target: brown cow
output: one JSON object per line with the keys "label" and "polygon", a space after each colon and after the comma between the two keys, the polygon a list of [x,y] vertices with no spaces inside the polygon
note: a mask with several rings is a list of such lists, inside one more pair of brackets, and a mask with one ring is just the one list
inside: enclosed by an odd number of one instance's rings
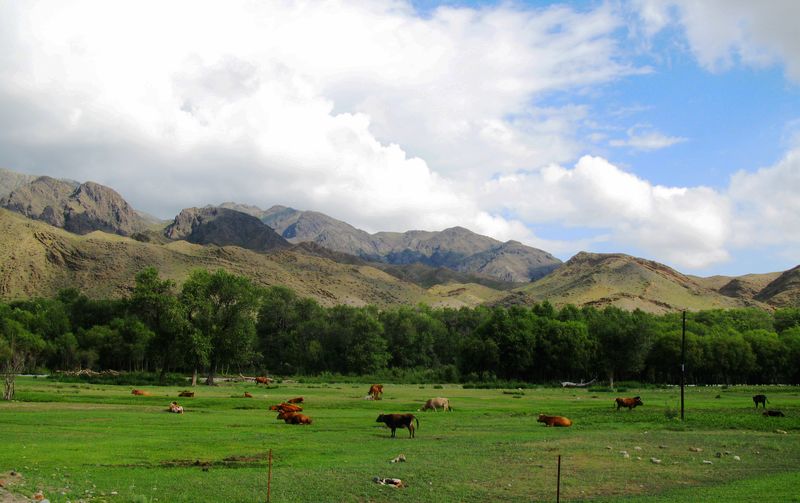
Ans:
{"label": "brown cow", "polygon": [[303,410],[303,408],[297,405],[285,403],[269,406],[269,410],[285,411],[292,412],[299,412]]}
{"label": "brown cow", "polygon": [[372,397],[373,400],[377,400],[381,399],[381,396],[383,392],[383,385],[381,384],[373,384],[370,388],[368,394],[368,395]]}
{"label": "brown cow", "polygon": [[380,414],[376,420],[376,422],[381,422],[385,423],[387,427],[391,428],[391,437],[396,439],[396,428],[408,428],[411,439],[415,437],[415,430],[413,422],[416,421],[416,427],[419,428],[419,423],[417,418],[412,414]]}
{"label": "brown cow", "polygon": [[766,395],[760,394],[757,395],[754,395],[752,398],[754,402],[756,408],[758,408],[759,403],[761,403],[764,409],[766,407],[766,403],[768,402]]}
{"label": "brown cow", "polygon": [[133,389],[131,393],[132,394],[138,396],[150,396],[152,395],[148,392],[143,390],[136,389]]}
{"label": "brown cow", "polygon": [[765,416],[780,417],[785,417],[785,414],[781,412],[783,411],[777,410],[767,410],[763,412],[764,417]]}
{"label": "brown cow", "polygon": [[268,377],[256,377],[255,380],[256,384],[262,384],[269,385],[272,381],[272,379]]}
{"label": "brown cow", "polygon": [[253,398],[253,395],[248,392],[244,392],[244,397],[247,398]]}
{"label": "brown cow", "polygon": [[630,411],[638,405],[644,405],[639,396],[631,398],[616,398],[615,401],[618,411],[622,407],[628,407]]}
{"label": "brown cow", "polygon": [[449,399],[440,397],[436,398],[429,399],[426,403],[420,410],[424,411],[432,409],[436,412],[438,409],[442,409],[444,411],[448,411],[452,410],[449,403]]}
{"label": "brown cow", "polygon": [[548,427],[554,427],[552,426],[561,427],[568,427],[572,425],[572,421],[566,417],[558,416],[551,416],[540,414],[536,422],[542,422]]}
{"label": "brown cow", "polygon": [[297,413],[295,413],[284,419],[286,424],[306,424],[308,425],[313,424],[311,418],[305,415]]}
{"label": "brown cow", "polygon": [[288,403],[293,404],[303,403],[304,399],[303,397],[298,397],[294,398],[287,400]]}
{"label": "brown cow", "polygon": [[195,393],[196,392],[190,391],[183,391],[179,393],[179,397],[194,397]]}

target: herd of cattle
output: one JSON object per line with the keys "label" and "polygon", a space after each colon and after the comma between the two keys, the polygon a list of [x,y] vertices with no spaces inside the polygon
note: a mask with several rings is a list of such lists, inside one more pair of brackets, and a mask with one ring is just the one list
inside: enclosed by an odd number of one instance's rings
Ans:
{"label": "herd of cattle", "polygon": [[[312,425],[312,419],[308,416],[301,413],[303,409],[301,405],[304,401],[304,397],[295,397],[278,404],[270,406],[269,410],[278,412],[277,419],[289,424],[300,425]],[[396,428],[405,428],[409,430],[409,438],[415,438],[415,432],[419,427],[419,420],[411,413],[395,413],[393,414],[380,414],[375,422],[384,423],[391,431],[391,437],[396,438]],[[570,419],[562,416],[554,416],[539,414],[537,421],[549,427],[568,427],[573,424]],[[436,397],[428,400],[419,410],[423,411],[432,410],[453,411],[448,398]],[[627,407],[630,411],[636,407],[644,405],[640,396],[616,398],[614,403],[618,412],[621,407]],[[752,397],[757,410],[760,403],[764,409],[763,416],[785,417],[781,410],[766,410],[767,397],[761,393]],[[371,400],[380,400],[383,393],[383,384],[372,384],[368,392],[367,398]],[[169,406],[168,411],[174,413],[182,414],[185,409],[174,400]],[[134,389],[131,394],[139,396],[152,396],[148,391]],[[178,397],[194,397],[194,391],[181,391]],[[255,381],[259,383],[269,384],[268,378],[261,378],[265,381]],[[245,392],[244,398],[252,398],[252,394]]]}

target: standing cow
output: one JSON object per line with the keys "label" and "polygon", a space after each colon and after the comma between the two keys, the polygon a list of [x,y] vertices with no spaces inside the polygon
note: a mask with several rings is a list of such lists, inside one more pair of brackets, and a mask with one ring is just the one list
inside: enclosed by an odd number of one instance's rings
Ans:
{"label": "standing cow", "polygon": [[391,428],[391,437],[396,439],[396,428],[408,428],[411,439],[415,437],[415,430],[413,422],[416,421],[416,427],[419,428],[419,423],[417,418],[412,414],[380,414],[376,420],[376,422],[381,422],[385,423],[387,427]]}
{"label": "standing cow", "polygon": [[757,409],[760,402],[764,408],[766,408],[766,403],[768,403],[768,401],[766,395],[760,394],[756,395],[755,394],[752,398],[756,407]]}
{"label": "standing cow", "polygon": [[373,384],[370,388],[368,394],[372,399],[373,400],[378,400],[380,399],[383,392],[383,385],[381,384]]}
{"label": "standing cow", "polygon": [[615,402],[618,411],[622,407],[628,407],[629,411],[639,405],[644,405],[639,396],[631,398],[616,398]]}
{"label": "standing cow", "polygon": [[437,397],[428,400],[425,405],[421,409],[421,411],[426,411],[432,408],[435,412],[439,409],[446,411],[451,411],[452,409],[447,398]]}

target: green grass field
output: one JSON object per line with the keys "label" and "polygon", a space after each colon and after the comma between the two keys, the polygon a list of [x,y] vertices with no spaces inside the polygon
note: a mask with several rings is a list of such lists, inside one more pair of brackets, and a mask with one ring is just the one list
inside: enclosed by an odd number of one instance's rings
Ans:
{"label": "green grass field", "polygon": [[[267,452],[273,451],[272,502],[453,501],[556,501],[556,456],[562,455],[561,501],[634,501],[638,502],[709,501],[800,501],[800,387],[687,388],[687,421],[670,418],[679,408],[678,389],[640,389],[618,393],[542,388],[523,391],[463,389],[459,386],[386,385],[383,401],[363,401],[369,384],[284,384],[268,389],[248,383],[232,383],[214,387],[198,386],[195,398],[177,399],[179,388],[146,387],[154,396],[131,396],[131,387],[60,383],[43,379],[19,378],[16,402],[0,403],[0,477],[16,493],[30,497],[38,489],[52,502],[77,501],[152,502],[193,501],[246,502],[267,501]],[[456,410],[450,413],[419,412],[420,426],[415,439],[409,439],[407,430],[398,430],[396,440],[376,418],[380,412],[415,412],[428,397],[447,396]],[[296,396],[305,396],[305,413],[314,418],[311,426],[292,426],[276,420],[268,405]],[[771,408],[783,410],[787,417],[769,418],[754,410],[751,395],[765,391]],[[573,428],[548,428],[535,421],[539,413],[569,416],[574,422]],[[613,400],[617,396],[641,395],[644,405],[631,411],[614,409]],[[373,477],[401,478],[409,486],[400,490],[373,483]],[[187,410],[182,416],[164,412],[171,400],[178,400]],[[390,460],[402,452],[408,462],[392,464]],[[255,398],[240,398],[248,390]],[[11,469],[22,477],[8,477]]]}

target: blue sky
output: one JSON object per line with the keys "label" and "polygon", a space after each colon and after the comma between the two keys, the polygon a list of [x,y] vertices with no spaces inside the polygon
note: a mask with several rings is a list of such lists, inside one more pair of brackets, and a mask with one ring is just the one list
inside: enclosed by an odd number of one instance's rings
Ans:
{"label": "blue sky", "polygon": [[136,207],[168,219],[185,207],[234,201],[266,207],[276,204],[320,211],[369,231],[439,230],[457,224],[501,240],[516,239],[566,259],[581,250],[628,253],[659,261],[688,273],[701,275],[780,271],[800,264],[800,74],[800,39],[795,35],[800,4],[793,1],[753,2],[742,0],[657,0],[558,2],[490,2],[377,0],[370,2],[174,2],[166,6],[154,1],[116,3],[88,0],[71,3],[45,1],[0,4],[0,168],[98,182],[112,186]]}

